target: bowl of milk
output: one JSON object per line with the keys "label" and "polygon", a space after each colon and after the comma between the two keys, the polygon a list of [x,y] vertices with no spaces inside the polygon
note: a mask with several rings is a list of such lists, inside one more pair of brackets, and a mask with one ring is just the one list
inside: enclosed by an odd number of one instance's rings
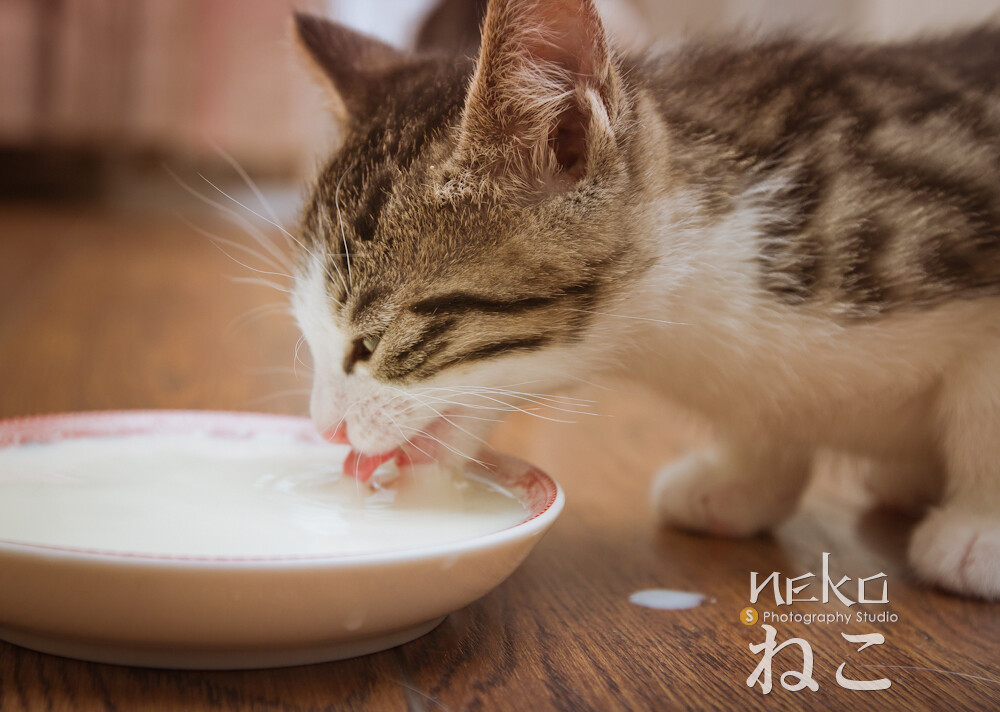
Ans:
{"label": "bowl of milk", "polygon": [[235,669],[301,665],[363,655],[405,643],[434,629],[448,614],[471,603],[505,580],[520,564],[561,512],[564,494],[552,479],[526,463],[493,452],[453,473],[422,465],[420,470],[380,472],[369,485],[344,475],[341,465],[348,447],[323,442],[307,419],[263,414],[186,411],[140,411],[65,414],[0,421],[0,639],[43,652],[113,664],[192,669]]}

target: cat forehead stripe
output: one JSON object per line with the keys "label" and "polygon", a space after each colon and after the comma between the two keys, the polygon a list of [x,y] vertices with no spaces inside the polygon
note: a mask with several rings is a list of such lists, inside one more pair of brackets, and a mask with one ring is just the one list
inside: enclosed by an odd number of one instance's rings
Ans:
{"label": "cat forehead stripe", "polygon": [[427,315],[442,313],[458,313],[472,311],[478,311],[492,313],[516,313],[548,306],[558,299],[558,297],[546,296],[530,296],[507,299],[499,299],[467,292],[455,292],[422,299],[410,305],[410,312]]}
{"label": "cat forehead stripe", "polygon": [[434,364],[425,369],[421,369],[418,373],[420,377],[425,378],[451,367],[490,359],[516,352],[524,353],[536,351],[551,343],[552,339],[547,335],[535,335],[526,337],[514,338],[481,345],[464,352],[450,356],[440,364]]}
{"label": "cat forehead stripe", "polygon": [[388,294],[387,290],[383,287],[379,286],[365,288],[359,295],[355,301],[351,313],[351,321],[357,321],[363,319],[367,313],[379,307],[381,302]]}
{"label": "cat forehead stripe", "polygon": [[598,286],[596,282],[585,282],[560,289],[557,293],[548,295],[530,295],[508,298],[497,298],[465,291],[457,291],[420,299],[409,306],[409,310],[416,314],[457,313],[472,311],[492,313],[507,313],[514,314],[554,305],[563,299],[589,295],[595,292]]}

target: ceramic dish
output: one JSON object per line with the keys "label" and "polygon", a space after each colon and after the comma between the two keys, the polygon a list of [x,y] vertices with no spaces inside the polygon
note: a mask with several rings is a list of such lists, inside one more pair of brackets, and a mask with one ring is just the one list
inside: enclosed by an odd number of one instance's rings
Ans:
{"label": "ceramic dish", "polygon": [[[471,465],[477,474],[513,493],[525,508],[524,520],[514,526],[476,537],[434,546],[349,555],[267,556],[212,556],[152,555],[122,547],[111,551],[0,540],[0,639],[43,652],[101,662],[152,667],[214,669],[277,667],[329,661],[371,653],[405,643],[435,628],[447,614],[469,604],[499,584],[515,570],[562,510],[564,494],[553,480],[530,465],[505,456],[491,455],[488,466]],[[210,433],[211,437],[235,441],[275,433],[309,442],[319,441],[307,419],[271,415],[204,412],[148,411],[65,414],[0,421],[0,449],[71,439],[159,433]]]}

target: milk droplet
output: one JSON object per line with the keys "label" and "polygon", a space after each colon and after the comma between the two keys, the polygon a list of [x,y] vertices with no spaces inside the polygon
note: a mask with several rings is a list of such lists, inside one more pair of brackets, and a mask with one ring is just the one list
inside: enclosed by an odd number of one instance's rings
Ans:
{"label": "milk droplet", "polygon": [[660,589],[649,589],[635,592],[629,596],[630,602],[636,605],[659,610],[685,610],[697,607],[706,599],[704,594],[690,592]]}

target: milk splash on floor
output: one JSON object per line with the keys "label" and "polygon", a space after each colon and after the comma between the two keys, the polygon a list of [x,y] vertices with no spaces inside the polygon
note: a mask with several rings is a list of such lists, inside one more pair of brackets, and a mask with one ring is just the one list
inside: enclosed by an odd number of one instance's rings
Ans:
{"label": "milk splash on floor", "polygon": [[629,600],[633,604],[648,608],[659,610],[685,610],[697,607],[705,600],[705,595],[698,593],[661,589],[649,589],[636,592],[630,595]]}

